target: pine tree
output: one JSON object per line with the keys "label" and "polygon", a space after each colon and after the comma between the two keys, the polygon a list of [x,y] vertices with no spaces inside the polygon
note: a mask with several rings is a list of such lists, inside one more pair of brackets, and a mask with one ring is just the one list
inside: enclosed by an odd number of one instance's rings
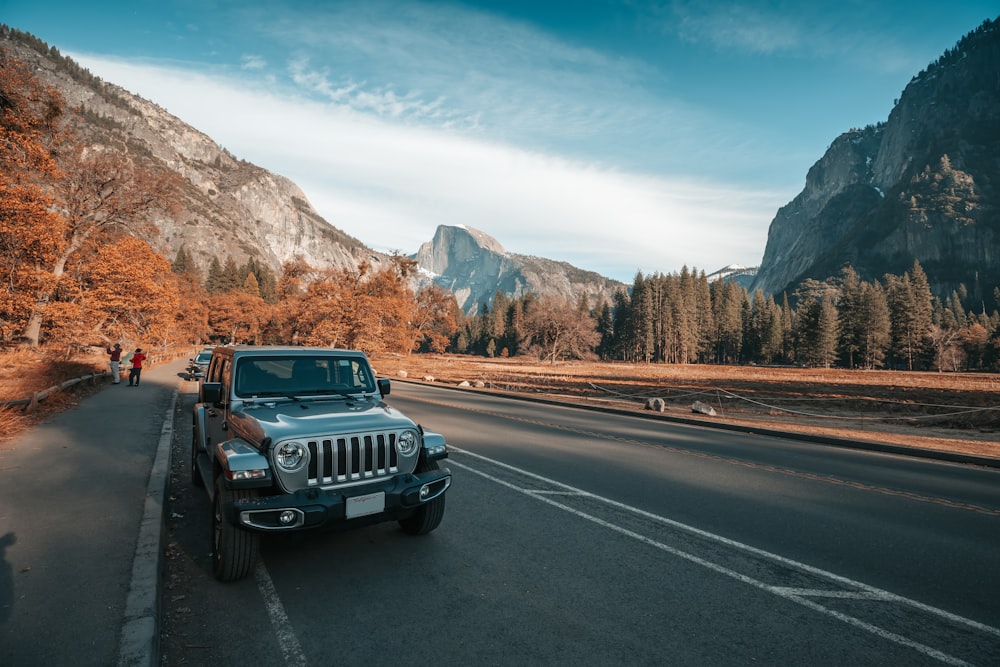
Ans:
{"label": "pine tree", "polygon": [[213,256],[209,264],[208,272],[205,283],[205,289],[207,293],[212,295],[224,293],[223,284],[222,266],[217,257]]}
{"label": "pine tree", "polygon": [[893,358],[897,364],[902,364],[908,370],[928,368],[933,351],[930,336],[933,323],[933,298],[926,275],[916,260],[912,270],[901,277],[886,275],[887,293],[891,322]]}
{"label": "pine tree", "polygon": [[883,367],[887,351],[891,342],[891,327],[889,307],[884,290],[878,282],[872,283],[864,282],[861,286],[858,319],[860,323],[858,342],[859,361],[864,368],[874,369]]}
{"label": "pine tree", "polygon": [[862,345],[865,324],[861,301],[862,286],[860,278],[856,271],[849,265],[842,269],[839,281],[840,297],[838,305],[840,334],[840,355],[848,368],[855,368],[858,361],[857,356]]}

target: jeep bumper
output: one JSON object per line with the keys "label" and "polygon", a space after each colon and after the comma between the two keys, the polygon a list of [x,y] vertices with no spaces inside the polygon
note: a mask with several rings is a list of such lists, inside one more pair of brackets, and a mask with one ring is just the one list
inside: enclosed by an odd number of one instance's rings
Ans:
{"label": "jeep bumper", "polygon": [[377,482],[340,489],[309,488],[294,493],[260,497],[234,502],[227,510],[229,521],[245,529],[264,532],[303,530],[354,526],[362,524],[405,519],[422,505],[442,496],[451,484],[451,470],[442,469],[399,476]]}

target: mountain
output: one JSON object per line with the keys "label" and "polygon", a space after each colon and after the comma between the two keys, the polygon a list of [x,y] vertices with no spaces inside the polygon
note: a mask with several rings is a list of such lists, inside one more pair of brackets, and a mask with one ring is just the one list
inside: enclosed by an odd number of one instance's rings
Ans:
{"label": "mountain", "polygon": [[213,257],[224,263],[229,256],[242,265],[250,256],[280,275],[281,264],[298,256],[316,267],[355,267],[360,261],[381,262],[385,257],[327,223],[310,205],[305,195],[292,181],[243,160],[239,160],[212,140],[156,105],[96,77],[30,35],[0,25],[0,45],[31,67],[43,82],[60,92],[68,108],[80,111],[70,115],[72,132],[87,143],[124,149],[146,170],[176,174],[181,197],[175,214],[152,221],[160,233],[158,238],[145,239],[159,252],[172,259],[182,246],[204,271]]}
{"label": "mountain", "polygon": [[992,291],[1000,282],[1000,74],[1000,20],[987,21],[909,82],[885,123],[849,131],[837,138],[807,174],[803,192],[778,211],[771,224],[761,266],[751,287],[774,295],[793,288],[806,278],[827,279],[848,263],[866,280],[880,279],[887,273],[901,275],[912,267],[914,259],[920,262],[936,295],[948,294],[963,284],[974,299],[992,299]]}
{"label": "mountain", "polygon": [[[378,265],[389,258],[331,225],[317,213],[299,187],[288,179],[235,157],[210,138],[154,104],[98,78],[31,35],[0,25],[0,45],[31,67],[43,82],[59,91],[74,114],[70,114],[73,134],[90,144],[126,150],[145,170],[175,175],[181,194],[176,213],[149,221],[159,230],[159,237],[146,239],[156,250],[172,260],[182,247],[205,273],[213,257],[223,263],[231,256],[239,266],[251,258],[280,276],[283,263],[300,257],[316,268],[357,268],[362,261]],[[443,227],[415,256],[422,265],[420,283],[429,283],[428,272],[436,274],[434,282],[453,291],[461,306],[472,312],[482,303],[490,303],[497,289],[514,298],[529,292],[560,295],[576,301],[581,296],[608,298],[620,284],[562,262],[507,253],[498,242],[475,230]]]}
{"label": "mountain", "polygon": [[719,280],[733,281],[745,288],[749,288],[757,276],[758,267],[746,267],[734,263],[705,276],[709,283]]}
{"label": "mountain", "polygon": [[582,270],[563,262],[507,252],[497,240],[479,230],[466,226],[441,226],[437,228],[432,240],[421,245],[417,253],[411,256],[418,264],[422,282],[435,284],[455,294],[459,307],[469,315],[477,313],[483,305],[490,305],[497,291],[515,299],[527,293],[565,297],[575,301],[585,295],[591,308],[602,302],[613,303],[612,296],[616,289],[627,289],[624,284],[603,277],[596,273]]}

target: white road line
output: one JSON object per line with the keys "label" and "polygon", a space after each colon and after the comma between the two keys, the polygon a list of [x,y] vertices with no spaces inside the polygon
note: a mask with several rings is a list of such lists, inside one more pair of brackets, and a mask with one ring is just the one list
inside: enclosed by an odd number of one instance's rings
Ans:
{"label": "white road line", "polygon": [[259,562],[255,572],[255,576],[259,590],[262,596],[286,664],[291,667],[304,667],[307,663],[303,651],[267,570],[263,563]]}
{"label": "white road line", "polygon": [[[853,617],[822,606],[806,598],[818,596],[819,591],[774,586],[660,542],[553,500],[545,493],[521,487],[450,458],[448,463],[507,488],[555,507],[680,558],[839,620],[948,664],[967,665],[965,661]],[[582,496],[640,516],[814,575],[819,576],[842,585],[859,589],[854,595],[862,594],[867,598],[905,605],[1000,638],[1000,630],[951,613],[796,561],[623,504],[474,453],[451,446],[452,451],[563,489],[570,495]]]}

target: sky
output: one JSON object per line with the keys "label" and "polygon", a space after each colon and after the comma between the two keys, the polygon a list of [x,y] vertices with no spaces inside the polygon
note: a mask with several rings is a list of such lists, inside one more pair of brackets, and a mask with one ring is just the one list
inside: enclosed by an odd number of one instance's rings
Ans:
{"label": "sky", "polygon": [[758,266],[763,255],[770,221],[804,188],[806,173],[841,133],[885,121],[909,80],[984,21],[1000,14],[998,0],[843,0],[832,2],[669,0],[480,1],[350,0],[136,0],[122,1],[0,0],[0,23],[33,34],[100,77],[161,106],[235,155],[295,182],[326,221],[378,251],[411,254],[432,238],[438,225],[469,225],[494,237],[510,252],[559,260],[630,284],[637,273],[675,273],[685,267],[709,273],[730,265]]}

